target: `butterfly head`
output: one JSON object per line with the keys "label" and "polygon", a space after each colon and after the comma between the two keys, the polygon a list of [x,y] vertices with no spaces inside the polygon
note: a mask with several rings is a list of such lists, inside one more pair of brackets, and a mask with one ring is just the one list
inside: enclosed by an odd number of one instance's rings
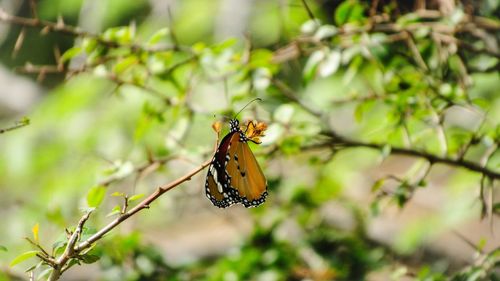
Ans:
{"label": "butterfly head", "polygon": [[236,119],[232,119],[229,121],[230,127],[230,131],[233,132],[240,130],[239,125],[239,121]]}

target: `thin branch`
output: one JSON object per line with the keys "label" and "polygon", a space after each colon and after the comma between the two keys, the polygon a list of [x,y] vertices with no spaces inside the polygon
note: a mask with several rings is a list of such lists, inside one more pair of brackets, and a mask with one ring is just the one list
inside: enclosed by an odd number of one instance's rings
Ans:
{"label": "thin branch", "polygon": [[30,18],[14,16],[7,13],[4,9],[0,8],[0,22],[4,22],[14,24],[20,26],[41,29],[44,33],[52,31],[76,37],[90,38],[96,40],[97,42],[110,48],[127,47],[136,52],[155,52],[171,50],[177,50],[181,49],[186,51],[190,51],[190,48],[181,48],[181,46],[177,46],[167,45],[148,47],[133,43],[126,44],[104,39],[100,35],[85,31],[84,31],[77,27],[65,24],[62,20],[58,20],[58,22],[53,22],[36,18]]}
{"label": "thin branch", "polygon": [[272,81],[273,83],[281,92],[284,95],[289,99],[298,104],[305,110],[317,117],[322,117],[323,114],[321,112],[314,109],[308,105],[306,104],[296,96],[294,92],[283,82],[277,79],[273,79]]}
{"label": "thin branch", "polygon": [[195,169],[183,176],[168,184],[161,186],[149,196],[133,208],[119,215],[119,216],[86,240],[77,244],[78,243],[83,226],[91,213],[88,213],[81,219],[76,230],[71,236],[68,241],[69,241],[65,251],[55,262],[52,266],[53,268],[52,272],[48,280],[51,281],[58,280],[63,272],[67,269],[67,264],[71,259],[92,246],[92,244],[99,240],[116,227],[133,215],[144,209],[148,209],[151,203],[153,202],[163,194],[181,184],[189,180],[198,173],[208,166],[211,162],[211,160],[205,162]]}
{"label": "thin branch", "polygon": [[[495,171],[488,168],[484,167],[477,163],[462,159],[455,159],[436,155],[428,152],[399,147],[391,147],[391,154],[407,155],[426,159],[432,164],[445,164],[451,166],[464,168],[474,172],[478,172],[492,179],[500,179],[500,172]],[[314,148],[338,146],[339,145],[346,147],[362,147],[371,148],[379,150],[383,149],[385,145],[376,143],[364,142],[350,139],[343,137],[332,131],[323,132],[323,134],[331,138],[329,141],[305,147],[302,149]]]}
{"label": "thin branch", "polygon": [[475,244],[469,239],[463,235],[459,232],[455,230],[451,231],[465,243],[469,246],[474,250],[478,252],[482,255],[483,255],[487,254]]}
{"label": "thin branch", "polygon": [[149,205],[159,197],[166,192],[186,181],[188,181],[195,175],[207,167],[212,161],[207,161],[198,167],[187,174],[168,184],[161,186],[153,193],[136,206],[125,213],[119,216],[114,220],[86,240],[82,242],[77,246],[75,248],[75,252],[79,252],[91,246],[95,242],[102,238],[106,234],[124,221],[128,218],[141,210],[149,208]]}
{"label": "thin branch", "polygon": [[1,129],[0,130],[0,134],[6,133],[6,132],[18,129],[22,127],[26,126],[30,124],[30,120],[27,118],[25,118],[17,122],[16,123],[16,124],[10,127],[5,128]]}
{"label": "thin branch", "polygon": [[84,225],[90,216],[91,212],[87,212],[80,220],[75,230],[72,234],[68,241],[67,245],[63,254],[56,260],[54,265],[52,265],[53,269],[48,279],[50,281],[58,280],[59,279],[63,269],[68,261],[80,251],[75,251],[75,246],[81,236],[83,229]]}
{"label": "thin branch", "polygon": [[312,12],[312,11],[308,5],[306,1],[307,0],[302,0],[302,3],[307,12],[308,15],[311,20],[315,20],[316,18]]}

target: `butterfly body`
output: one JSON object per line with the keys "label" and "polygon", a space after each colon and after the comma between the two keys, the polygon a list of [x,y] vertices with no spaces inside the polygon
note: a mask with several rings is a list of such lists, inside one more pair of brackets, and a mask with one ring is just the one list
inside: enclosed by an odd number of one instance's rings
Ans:
{"label": "butterfly body", "polygon": [[[206,195],[209,200],[216,206],[220,208],[225,208],[237,203],[241,203],[246,207],[254,207],[263,203],[267,195],[267,183],[262,171],[248,145],[248,141],[257,142],[249,137],[240,129],[238,120],[232,119],[230,122],[230,131],[222,140],[216,152],[208,169],[207,177],[205,185]],[[253,123],[249,123],[248,127],[252,124],[255,129],[255,125]]]}

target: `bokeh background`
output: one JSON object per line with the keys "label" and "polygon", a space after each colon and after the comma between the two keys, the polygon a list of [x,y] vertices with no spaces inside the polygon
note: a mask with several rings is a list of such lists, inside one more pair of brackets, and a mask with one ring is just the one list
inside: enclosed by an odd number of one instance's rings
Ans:
{"label": "bokeh background", "polygon": [[[438,163],[428,170],[429,162],[417,157],[392,155],[390,146],[403,146],[453,159],[460,147],[471,141],[472,147],[466,159],[479,163],[486,152],[490,158],[484,166],[498,174],[500,161],[499,144],[500,97],[498,67],[499,1],[380,1],[374,13],[387,16],[386,22],[419,22],[407,15],[423,10],[440,13],[442,18],[430,20],[452,25],[465,19],[469,13],[489,19],[493,27],[483,38],[464,35],[477,48],[492,46],[490,53],[470,52],[464,57],[443,42],[441,53],[432,48],[428,33],[414,39],[430,71],[415,71],[417,63],[397,41],[361,48],[366,40],[376,40],[369,31],[359,36],[313,42],[306,41],[319,26],[345,28],[363,26],[373,19],[371,1],[307,1],[317,20],[311,20],[302,1],[222,0],[218,1],[177,0],[43,0],[35,1],[38,18],[63,23],[127,46],[130,42],[153,47],[178,44],[182,49],[138,54],[126,48],[93,49],[91,39],[41,28],[26,28],[11,22],[0,22],[0,128],[6,128],[27,117],[31,124],[0,135],[0,280],[29,280],[25,270],[37,264],[36,257],[10,267],[13,258],[34,248],[23,237],[33,237],[33,226],[38,225],[38,243],[49,250],[66,239],[65,229],[72,229],[89,205],[89,194],[104,191],[104,197],[86,225],[86,236],[105,226],[123,200],[118,193],[148,195],[158,187],[185,174],[210,158],[217,137],[211,126],[224,115],[231,116],[256,96],[264,99],[241,112],[240,120],[256,119],[268,123],[269,128],[261,146],[251,145],[269,182],[268,203],[250,210],[239,205],[226,209],[215,208],[204,196],[205,170],[166,194],[97,243],[91,253],[99,258],[98,262],[74,266],[62,276],[62,280],[444,280],[464,274],[463,280],[487,280],[499,272],[498,261],[485,265],[486,256],[500,246],[499,196],[498,179],[482,180],[481,173]],[[325,124],[341,135],[382,144],[383,149],[314,146],[323,142]],[[0,0],[0,9],[11,15],[33,18],[33,6],[31,1]],[[436,88],[437,98],[452,100],[445,111],[421,112],[430,94],[426,88]],[[468,81],[454,75],[457,56],[465,62]],[[271,77],[278,77],[299,100],[289,99]],[[489,207],[486,211],[480,195],[485,180]],[[390,72],[408,74],[397,83],[388,78]],[[390,91],[400,103],[384,100]],[[442,130],[449,149],[442,150]],[[43,278],[45,267],[41,266],[34,271]],[[282,59],[276,54],[286,54],[291,49],[291,58]],[[45,72],[31,66],[53,66]],[[65,55],[63,72],[56,67]],[[242,63],[252,48],[250,63]],[[297,51],[294,44],[311,44]],[[319,119],[308,108],[323,114]],[[406,129],[411,143],[403,136]],[[159,162],[148,166],[148,159]]]}

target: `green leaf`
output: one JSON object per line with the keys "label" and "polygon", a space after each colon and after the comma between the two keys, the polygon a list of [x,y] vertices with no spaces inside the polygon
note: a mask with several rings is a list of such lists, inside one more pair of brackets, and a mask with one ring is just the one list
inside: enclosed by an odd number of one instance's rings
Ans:
{"label": "green leaf", "polygon": [[67,244],[67,240],[57,240],[52,246],[54,256],[55,255],[61,254],[64,250]]}
{"label": "green leaf", "polygon": [[128,199],[129,202],[131,202],[139,199],[143,197],[145,195],[143,194],[138,194],[134,195],[129,198]]}
{"label": "green leaf", "polygon": [[488,242],[487,239],[483,238],[481,238],[477,245],[477,249],[480,251],[483,251]]}
{"label": "green leaf", "polygon": [[61,62],[63,63],[68,61],[80,54],[81,54],[83,50],[81,47],[77,46],[76,46],[67,50],[61,57]]}
{"label": "green leaf", "polygon": [[37,280],[46,280],[46,275],[48,278],[49,272],[50,274],[53,269],[50,267],[46,269],[41,272],[36,276],[37,278]]}
{"label": "green leaf", "polygon": [[420,20],[420,16],[415,13],[408,13],[398,18],[396,22],[399,25],[403,27],[409,25],[409,24],[418,22]]}
{"label": "green leaf", "polygon": [[264,68],[268,68],[266,69],[271,70],[273,69],[269,69],[271,65],[270,65],[273,58],[273,54],[274,53],[269,50],[265,49],[255,49],[257,50],[253,50],[250,57],[249,66],[251,69],[255,69],[263,67]]}
{"label": "green leaf", "polygon": [[167,28],[161,28],[152,35],[148,41],[148,44],[152,45],[156,44],[166,37],[170,34],[170,30]]}
{"label": "green leaf", "polygon": [[119,61],[119,62],[114,65],[113,69],[114,73],[119,74],[123,73],[124,72],[132,66],[137,64],[139,61],[137,57],[135,56],[130,56],[123,59]]}
{"label": "green leaf", "polygon": [[133,28],[127,26],[125,27],[116,27],[110,28],[103,33],[102,38],[105,40],[114,41],[119,43],[124,44],[132,42],[133,38],[135,37],[135,33]]}
{"label": "green leaf", "polygon": [[355,22],[363,20],[365,18],[363,14],[364,10],[363,6],[357,1],[353,0],[348,0],[341,3],[335,12],[335,21],[338,25],[342,25],[349,22]]}
{"label": "green leaf", "polygon": [[98,45],[97,40],[88,38],[84,38],[82,42],[82,47],[85,51],[88,54],[92,53],[96,48]]}
{"label": "green leaf", "polygon": [[375,192],[379,190],[380,190],[380,188],[384,185],[385,179],[381,178],[383,179],[380,179],[374,182],[374,183],[371,188],[371,192]]}
{"label": "green leaf", "polygon": [[117,206],[113,207],[112,211],[105,216],[108,217],[122,213],[121,212],[121,206],[119,205],[115,205]]}
{"label": "green leaf", "polygon": [[88,254],[80,256],[81,259],[84,263],[89,264],[97,262],[100,258],[100,256],[91,254]]}
{"label": "green leaf", "polygon": [[0,246],[0,251],[4,251],[7,252],[8,250],[5,246],[1,245]]}
{"label": "green leaf", "polygon": [[106,193],[106,188],[103,186],[96,186],[92,188],[91,188],[87,195],[87,203],[89,207],[97,208],[102,202]]}
{"label": "green leaf", "polygon": [[30,123],[30,119],[27,117],[26,116],[22,117],[19,121],[17,121],[18,124],[25,125],[29,125]]}
{"label": "green leaf", "polygon": [[212,51],[217,54],[233,46],[238,42],[237,39],[233,38],[230,38],[220,43],[216,44],[211,47]]}
{"label": "green leaf", "polygon": [[112,193],[111,196],[116,197],[124,197],[125,195],[124,193],[120,192],[117,191],[117,192]]}
{"label": "green leaf", "polygon": [[29,251],[21,254],[12,260],[11,264],[10,262],[10,267],[12,267],[26,260],[36,256],[39,252],[40,251]]}
{"label": "green leaf", "polygon": [[317,70],[319,63],[325,59],[325,51],[323,50],[318,50],[316,51],[315,51],[310,55],[306,64],[303,71],[303,77],[305,82],[308,82],[314,78],[315,78]]}

